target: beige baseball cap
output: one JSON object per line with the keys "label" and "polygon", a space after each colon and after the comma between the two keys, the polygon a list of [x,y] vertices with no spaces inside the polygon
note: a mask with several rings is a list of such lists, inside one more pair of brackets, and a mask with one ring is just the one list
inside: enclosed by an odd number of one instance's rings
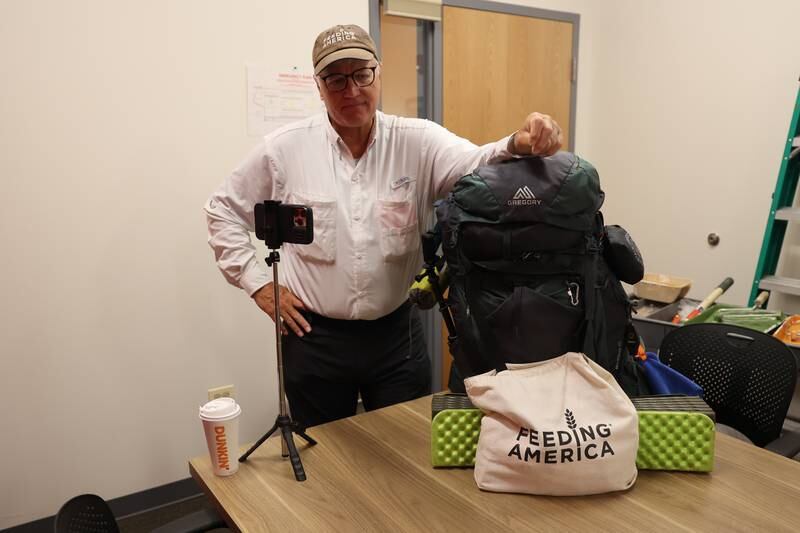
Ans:
{"label": "beige baseball cap", "polygon": [[315,76],[330,64],[341,59],[359,59],[364,60],[377,59],[377,53],[375,43],[364,29],[356,25],[336,25],[320,33],[315,42],[312,54],[312,58]]}

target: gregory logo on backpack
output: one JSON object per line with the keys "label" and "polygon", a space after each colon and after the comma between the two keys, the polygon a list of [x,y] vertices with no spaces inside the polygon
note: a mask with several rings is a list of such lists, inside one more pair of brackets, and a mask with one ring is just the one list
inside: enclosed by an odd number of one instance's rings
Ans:
{"label": "gregory logo on backpack", "polygon": [[508,453],[508,457],[515,457],[521,461],[550,464],[563,463],[577,461],[601,459],[607,455],[614,455],[614,451],[609,442],[611,435],[611,425],[602,423],[578,427],[574,415],[570,409],[565,409],[565,418],[567,430],[541,431],[531,428],[520,427],[516,438],[516,442]]}
{"label": "gregory logo on backpack", "polygon": [[524,205],[539,205],[543,202],[537,198],[528,186],[523,186],[517,190],[512,199],[508,200],[507,205],[511,206]]}

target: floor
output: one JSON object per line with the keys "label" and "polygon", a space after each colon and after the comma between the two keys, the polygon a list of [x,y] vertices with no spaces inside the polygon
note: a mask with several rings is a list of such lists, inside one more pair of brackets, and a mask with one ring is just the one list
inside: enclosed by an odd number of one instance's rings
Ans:
{"label": "floor", "polygon": [[[155,509],[118,519],[118,523],[121,533],[141,533],[150,532],[154,529],[182,517],[204,508],[211,508],[204,495],[198,495],[198,496],[163,506]],[[216,529],[212,531],[222,532],[229,531],[226,529]]]}
{"label": "floor", "polygon": [[[784,430],[787,430],[800,435],[800,422],[793,420],[786,419],[784,423]],[[793,460],[800,461],[800,453],[793,457]]]}

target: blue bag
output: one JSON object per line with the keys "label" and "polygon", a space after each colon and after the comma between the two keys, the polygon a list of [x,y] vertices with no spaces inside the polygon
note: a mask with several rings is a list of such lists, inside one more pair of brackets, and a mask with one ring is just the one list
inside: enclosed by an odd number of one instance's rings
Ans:
{"label": "blue bag", "polygon": [[691,396],[703,396],[703,388],[682,374],[661,362],[656,354],[651,352],[647,352],[644,358],[640,355],[636,358],[645,375],[649,385],[653,394],[683,394]]}

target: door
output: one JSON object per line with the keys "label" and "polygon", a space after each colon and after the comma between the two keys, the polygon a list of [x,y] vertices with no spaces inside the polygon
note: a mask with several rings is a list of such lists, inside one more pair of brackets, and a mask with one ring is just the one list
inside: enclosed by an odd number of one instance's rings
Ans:
{"label": "door", "polygon": [[386,113],[407,117],[417,117],[419,104],[418,97],[418,53],[417,49],[418,33],[418,23],[416,19],[387,15],[381,11],[380,20],[380,53],[383,66],[381,71],[382,83],[381,110]]}
{"label": "door", "polygon": [[[529,16],[444,5],[442,27],[442,124],[449,130],[478,144],[494,141],[518,129],[529,112],[538,111],[552,116],[562,126],[565,147],[572,147],[572,138],[575,73],[573,67],[575,63],[573,46],[577,41],[577,15],[522,8],[534,16]],[[442,388],[446,388],[452,359],[447,349],[446,328],[442,328]],[[496,4],[499,10],[504,4]]]}
{"label": "door", "polygon": [[494,141],[517,130],[528,112],[539,111],[553,116],[562,128],[565,136],[564,145],[569,147],[571,116],[573,48],[573,23],[561,21],[457,7],[445,6],[443,10],[443,125],[449,130],[478,144]]}

